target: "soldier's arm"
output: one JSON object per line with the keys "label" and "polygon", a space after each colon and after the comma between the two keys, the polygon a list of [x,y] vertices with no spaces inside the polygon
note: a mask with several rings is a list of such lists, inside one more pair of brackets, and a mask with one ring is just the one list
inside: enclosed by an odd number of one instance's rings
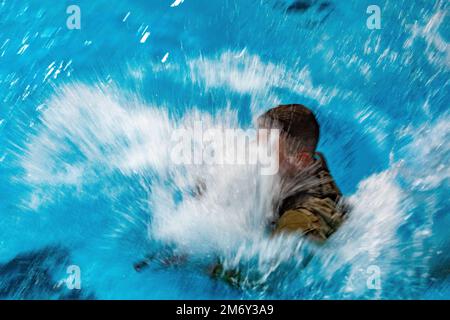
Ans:
{"label": "soldier's arm", "polygon": [[303,235],[319,243],[323,243],[327,239],[327,235],[323,230],[323,222],[309,210],[302,208],[298,208],[300,209],[288,210],[282,215],[277,222],[275,230],[273,231],[273,235],[278,235],[284,233],[298,233]]}
{"label": "soldier's arm", "polygon": [[319,243],[323,243],[332,233],[336,231],[343,221],[343,214],[340,209],[338,204],[329,198],[324,198],[310,197],[304,204],[304,206],[284,212],[277,222],[274,234],[298,232],[314,240]]}

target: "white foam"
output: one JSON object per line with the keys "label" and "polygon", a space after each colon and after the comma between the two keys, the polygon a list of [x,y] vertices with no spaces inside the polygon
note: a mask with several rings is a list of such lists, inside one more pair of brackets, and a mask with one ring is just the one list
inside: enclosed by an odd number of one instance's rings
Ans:
{"label": "white foam", "polygon": [[[82,85],[73,85],[60,88],[60,94],[52,98],[48,103],[48,108],[44,110],[41,117],[42,125],[37,135],[32,136],[26,147],[26,151],[21,160],[22,166],[26,172],[25,177],[28,183],[57,185],[62,184],[78,185],[90,182],[89,177],[95,168],[101,168],[107,171],[120,170],[126,174],[136,170],[152,167],[158,170],[163,168],[168,156],[168,150],[163,147],[168,145],[170,125],[166,112],[159,109],[144,107],[136,101],[122,101],[103,88],[94,88]],[[72,153],[80,158],[68,159]]]}
{"label": "white foam", "polygon": [[[26,145],[21,161],[26,183],[35,189],[31,195],[28,207],[36,210],[53,196],[52,190],[45,192],[48,186],[59,187],[67,184],[82,190],[83,186],[107,178],[109,174],[119,173],[125,176],[146,177],[151,171],[154,178],[149,196],[149,204],[152,223],[148,225],[149,237],[175,247],[194,256],[213,257],[218,255],[224,257],[227,265],[238,266],[244,261],[256,259],[262,278],[266,278],[285,262],[301,262],[304,258],[299,249],[303,242],[297,237],[269,239],[266,228],[267,222],[272,220],[272,200],[279,192],[275,178],[260,176],[254,166],[173,166],[170,161],[171,133],[175,128],[188,127],[201,120],[205,128],[238,127],[238,118],[236,110],[226,109],[217,117],[194,109],[181,119],[170,119],[165,108],[143,105],[138,99],[120,94],[118,89],[104,85],[92,86],[74,84],[60,88],[59,94],[50,99],[45,110],[41,109],[41,123]],[[399,255],[397,230],[408,219],[410,212],[409,190],[403,190],[397,181],[400,170],[397,163],[391,163],[391,167],[360,182],[357,192],[348,199],[354,206],[349,219],[324,248],[316,249],[315,259],[324,267],[313,271],[322,273],[325,279],[332,278],[345,264],[352,263],[351,275],[357,274],[360,268],[369,266],[374,260],[383,271],[391,270]],[[244,64],[234,61],[235,57],[228,54],[222,55],[219,61],[200,59],[192,61],[191,70],[195,78],[209,87],[227,86],[233,90],[244,92],[265,89],[265,85],[276,83],[277,79],[266,79],[266,72],[284,75],[283,68],[261,62],[259,58],[241,52],[239,56],[245,60]],[[427,125],[420,129],[406,150],[412,154],[410,168],[416,164],[425,166],[432,160],[434,170],[439,167],[437,163],[448,151],[449,119],[444,117],[439,121]],[[431,171],[415,172],[413,177],[429,188],[434,188],[449,176],[445,166],[431,179]],[[200,182],[206,186],[201,197],[191,195]],[[342,288],[342,290],[366,290],[353,284]],[[235,74],[231,77],[223,72],[228,66]],[[363,122],[366,116],[361,114],[355,120]],[[249,86],[241,78],[253,83]],[[175,200],[177,194],[181,194],[182,198]],[[311,270],[302,272],[307,276]],[[427,231],[427,226],[418,231]]]}
{"label": "white foam", "polygon": [[145,43],[149,36],[150,36],[150,32],[146,31],[148,32],[145,32],[140,40],[140,43]]}
{"label": "white foam", "polygon": [[402,155],[405,159],[400,171],[402,175],[410,184],[412,188],[420,190],[431,190],[437,188],[444,182],[450,180],[450,167],[448,159],[448,155],[450,152],[450,116],[444,115],[434,121],[423,124],[418,127],[409,127],[404,134],[413,140],[401,149]]}
{"label": "white foam", "polygon": [[272,88],[285,88],[297,93],[302,94],[323,104],[327,103],[336,93],[332,91],[328,92],[321,87],[313,85],[308,68],[304,67],[300,72],[290,72],[281,64],[275,64],[271,62],[263,62],[258,55],[251,55],[245,49],[240,52],[228,51],[224,52],[217,58],[210,58],[200,57],[189,61],[190,73],[190,80],[204,84],[208,88],[227,88],[238,93],[263,94],[268,94]]}
{"label": "white foam", "polygon": [[446,69],[450,68],[450,51],[449,44],[440,33],[440,28],[444,25],[447,13],[446,8],[439,9],[438,7],[435,12],[430,16],[428,21],[425,25],[415,24],[411,27],[411,36],[405,41],[404,47],[409,48],[411,47],[413,43],[419,39],[425,41],[426,45],[425,53],[427,58],[430,63],[438,67],[442,67]]}
{"label": "white foam", "polygon": [[176,7],[183,3],[185,1],[183,0],[176,0],[169,6],[172,7]]}

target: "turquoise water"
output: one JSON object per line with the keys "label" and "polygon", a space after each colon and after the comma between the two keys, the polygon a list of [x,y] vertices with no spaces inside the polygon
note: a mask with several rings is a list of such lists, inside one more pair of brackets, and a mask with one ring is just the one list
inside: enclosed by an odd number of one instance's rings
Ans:
{"label": "turquoise water", "polygon": [[[243,298],[333,299],[450,298],[449,192],[450,126],[449,101],[450,33],[447,1],[376,1],[381,9],[381,29],[368,29],[366,8],[374,1],[187,0],[171,8],[172,0],[132,1],[2,1],[0,8],[0,298],[194,299]],[[336,181],[354,207],[350,220],[305,267],[301,267],[302,254],[293,255],[292,238],[273,244],[246,218],[261,215],[260,199],[249,184],[259,179],[252,173],[174,169],[166,159],[171,129],[199,120],[212,127],[222,124],[251,129],[256,115],[279,103],[304,103],[316,112],[321,128],[320,150],[325,154]],[[261,286],[239,290],[210,278],[206,270],[218,256],[246,270],[259,271]],[[149,253],[169,248],[188,254],[188,262],[167,268],[157,264],[138,274],[132,265]],[[196,174],[209,178],[208,196],[197,202],[180,197],[180,183],[191,182]],[[57,285],[72,264],[81,270],[81,291]],[[81,9],[81,30],[68,30],[66,7],[76,3]],[[378,286],[367,285],[374,270],[379,276]]]}

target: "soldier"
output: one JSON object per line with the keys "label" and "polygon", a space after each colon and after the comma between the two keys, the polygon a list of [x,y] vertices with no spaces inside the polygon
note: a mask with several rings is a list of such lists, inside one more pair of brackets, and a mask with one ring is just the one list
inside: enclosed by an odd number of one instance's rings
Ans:
{"label": "soldier", "polygon": [[[275,195],[273,205],[275,220],[272,227],[272,236],[287,233],[298,233],[319,244],[323,243],[334,233],[344,220],[348,211],[342,200],[342,194],[332,178],[323,155],[316,150],[319,139],[319,125],[312,111],[300,104],[279,105],[269,110],[258,118],[258,128],[263,129],[276,129],[280,130],[279,147],[279,169],[280,193]],[[212,275],[235,285],[239,285],[240,279],[239,272],[234,270],[224,270],[222,263],[218,262],[211,269]],[[149,258],[135,265],[135,269],[138,271],[147,266],[154,257]],[[167,258],[163,260],[170,265],[173,258]]]}
{"label": "soldier", "polygon": [[279,172],[281,184],[280,194],[275,199],[274,208],[277,219],[275,223],[274,234],[298,232],[321,244],[333,234],[343,221],[347,210],[342,202],[342,194],[332,178],[323,155],[316,150],[319,139],[319,125],[313,113],[303,105],[293,104],[278,106],[269,110],[258,118],[258,128],[270,129],[275,128],[280,130],[279,149]]}
{"label": "soldier", "polygon": [[[274,196],[273,205],[275,220],[273,224],[271,234],[275,236],[282,234],[300,234],[319,245],[323,244],[338,228],[345,219],[348,208],[343,202],[341,192],[334,181],[330,173],[323,154],[316,151],[319,138],[319,125],[313,113],[303,105],[295,104],[277,106],[267,111],[258,118],[258,127],[262,129],[280,129],[279,148],[279,169],[280,193]],[[219,279],[239,288],[244,280],[239,270],[225,270],[220,261],[212,267],[212,276]],[[312,257],[311,253],[302,264],[306,265]]]}

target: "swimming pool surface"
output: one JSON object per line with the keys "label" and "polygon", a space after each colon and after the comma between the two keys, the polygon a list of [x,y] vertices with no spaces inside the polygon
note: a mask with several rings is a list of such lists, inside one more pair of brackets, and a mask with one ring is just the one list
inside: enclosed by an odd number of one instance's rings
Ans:
{"label": "swimming pool surface", "polygon": [[[196,0],[106,1],[2,0],[0,6],[0,299],[317,299],[448,299],[450,295],[449,189],[450,165],[450,116],[449,112],[450,30],[448,1],[227,0],[218,1]],[[212,127],[223,124],[244,129],[253,127],[255,116],[280,103],[303,103],[315,112],[321,125],[320,150],[325,154],[334,177],[354,209],[350,218],[325,247],[320,248],[306,267],[299,267],[303,254],[290,255],[293,244],[275,243],[260,233],[251,218],[260,217],[264,201],[252,191],[252,183],[259,179],[250,172],[200,171],[189,167],[173,169],[167,157],[172,129],[198,121]],[[258,285],[237,289],[211,278],[206,270],[219,257],[259,279]],[[167,248],[187,254],[188,262],[168,267],[156,264],[138,273],[132,266],[150,252],[159,252]],[[197,173],[209,179],[208,196],[201,200],[183,199],[183,183],[191,183]],[[375,3],[380,9],[381,29],[369,29],[367,8]],[[80,8],[80,29],[68,29],[67,22],[74,11],[65,12],[71,4]],[[80,272],[80,289],[70,287],[70,266]]]}

